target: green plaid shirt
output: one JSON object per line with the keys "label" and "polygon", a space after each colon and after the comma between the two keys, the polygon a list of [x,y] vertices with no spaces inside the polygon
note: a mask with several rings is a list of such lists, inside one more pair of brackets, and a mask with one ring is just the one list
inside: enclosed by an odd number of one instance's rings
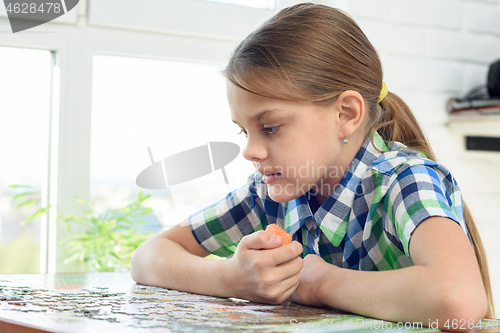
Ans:
{"label": "green plaid shirt", "polygon": [[308,193],[286,203],[276,203],[267,195],[267,186],[256,171],[250,176],[246,185],[232,192],[216,203],[190,216],[190,226],[194,236],[201,246],[209,252],[224,257],[232,255],[243,236],[265,229],[268,224],[275,223],[282,227],[303,245],[303,255],[318,254],[326,261],[340,267],[361,270],[386,270],[412,266],[408,245],[412,233],[421,222],[431,216],[447,217],[457,222],[467,235],[464,219],[461,194],[455,179],[445,167],[408,148],[400,143],[385,143],[376,132],[373,142],[368,137],[349,167],[344,177],[327,200],[313,214],[308,203]]}

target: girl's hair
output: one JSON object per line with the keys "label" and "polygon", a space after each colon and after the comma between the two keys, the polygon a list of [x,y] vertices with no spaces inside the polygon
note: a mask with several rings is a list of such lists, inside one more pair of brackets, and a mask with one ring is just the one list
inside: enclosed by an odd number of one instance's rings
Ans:
{"label": "girl's hair", "polygon": [[[270,98],[293,101],[304,101],[328,104],[335,101],[342,92],[348,90],[358,91],[364,99],[370,122],[372,141],[374,131],[378,131],[385,141],[397,141],[425,154],[429,159],[436,160],[431,147],[418,123],[407,104],[394,93],[389,92],[382,102],[376,103],[381,90],[383,74],[380,60],[376,51],[359,27],[350,16],[341,10],[326,6],[309,3],[303,3],[282,10],[243,40],[235,50],[223,74],[235,85],[252,93]],[[490,281],[486,256],[481,239],[473,219],[464,202],[464,215],[466,224],[480,269],[488,300],[488,317],[493,317],[494,313]]]}

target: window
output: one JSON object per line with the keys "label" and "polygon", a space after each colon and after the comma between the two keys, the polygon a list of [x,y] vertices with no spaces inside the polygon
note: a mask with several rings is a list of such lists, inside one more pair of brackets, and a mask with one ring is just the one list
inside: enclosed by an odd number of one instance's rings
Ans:
{"label": "window", "polygon": [[[223,141],[236,143],[243,149],[246,138],[237,135],[239,129],[231,120],[225,92],[225,80],[214,65],[98,55],[94,57],[91,148],[91,199],[97,210],[115,207],[140,189],[135,182],[139,173],[151,164],[148,147],[150,147],[155,161],[183,151],[203,145],[211,141]],[[251,163],[243,159],[240,155],[225,167],[229,185],[225,183],[223,175],[220,170],[199,178],[173,186],[166,190],[143,190],[154,196],[148,200],[151,207],[159,213],[156,220],[147,221],[146,231],[153,231],[176,224],[195,212],[223,197],[232,190],[245,184],[247,176],[254,170]]]}
{"label": "window", "polygon": [[273,0],[202,0],[205,1],[216,2],[221,3],[238,5],[265,9],[271,9],[271,10],[275,8],[275,1]]}
{"label": "window", "polygon": [[46,185],[47,175],[48,138],[51,84],[51,55],[49,51],[6,47],[0,47],[0,90],[2,94],[0,101],[0,254],[0,273],[38,273],[40,269],[40,253],[41,223],[40,218],[22,226],[20,222],[31,214],[33,209],[15,209],[16,203],[12,201],[12,195],[17,192],[8,187],[12,185],[19,184],[31,186],[43,193]]}
{"label": "window", "polygon": [[[172,35],[196,37],[209,40],[214,38],[220,41],[239,41],[276,13],[267,0],[242,1],[238,0],[207,1],[193,0],[132,0],[128,1],[118,0],[89,0],[88,25],[140,31],[153,31],[157,33],[165,33]],[[232,4],[248,5],[247,7],[231,5]],[[234,49],[234,44],[230,50]]]}

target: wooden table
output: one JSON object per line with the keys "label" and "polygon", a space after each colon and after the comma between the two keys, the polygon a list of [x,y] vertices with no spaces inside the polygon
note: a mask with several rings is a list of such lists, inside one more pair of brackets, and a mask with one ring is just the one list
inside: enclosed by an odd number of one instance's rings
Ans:
{"label": "wooden table", "polygon": [[[108,332],[256,332],[321,332],[357,330],[364,330],[376,332],[390,332],[413,331],[426,332],[437,331],[426,328],[417,328],[409,323],[403,324],[391,323],[332,310],[303,306],[288,302],[278,305],[269,305],[234,299],[227,299],[187,293],[155,287],[138,285],[131,278],[129,273],[88,273],[86,274],[50,274],[0,275],[0,332]],[[489,329],[480,332],[493,331]]]}

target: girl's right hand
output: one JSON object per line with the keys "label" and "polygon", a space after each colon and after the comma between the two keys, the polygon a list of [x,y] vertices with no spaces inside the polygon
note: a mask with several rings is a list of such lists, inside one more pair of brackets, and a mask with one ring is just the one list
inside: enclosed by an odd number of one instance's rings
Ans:
{"label": "girl's right hand", "polygon": [[299,256],[302,252],[302,245],[296,241],[280,247],[283,238],[263,231],[259,231],[243,237],[236,249],[234,256],[226,261],[228,269],[226,276],[231,295],[235,297],[265,303],[278,304],[288,299],[298,287],[300,278],[300,272],[303,267],[303,260]]}

